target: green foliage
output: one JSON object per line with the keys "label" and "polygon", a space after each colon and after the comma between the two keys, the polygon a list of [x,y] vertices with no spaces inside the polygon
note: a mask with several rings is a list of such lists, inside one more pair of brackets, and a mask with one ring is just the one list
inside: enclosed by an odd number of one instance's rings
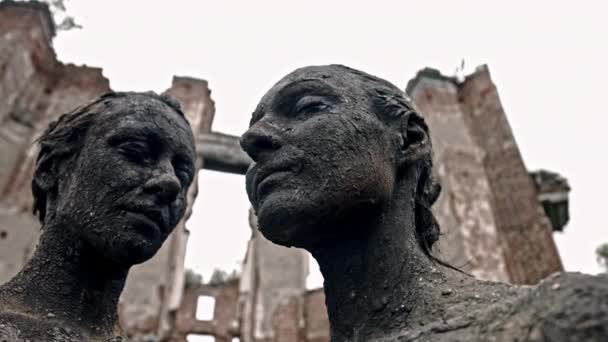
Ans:
{"label": "green foliage", "polygon": [[608,243],[604,243],[597,248],[596,251],[597,260],[601,267],[603,267],[607,272],[608,270]]}
{"label": "green foliage", "polygon": [[189,288],[194,287],[203,283],[203,279],[201,275],[190,269],[186,269],[184,277],[185,277],[184,284],[185,288]]}
{"label": "green foliage", "polygon": [[227,272],[220,269],[214,269],[214,270],[208,284],[213,285],[219,285],[230,281],[238,278],[238,274],[236,270],[234,270],[230,273]]}

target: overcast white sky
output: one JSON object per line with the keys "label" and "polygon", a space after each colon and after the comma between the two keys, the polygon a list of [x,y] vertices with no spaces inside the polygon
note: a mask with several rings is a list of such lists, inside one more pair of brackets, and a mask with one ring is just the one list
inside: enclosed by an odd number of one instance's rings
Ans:
{"label": "overcast white sky", "polygon": [[[608,47],[608,6],[605,1],[366,1],[166,1],[95,1],[73,0],[67,2],[68,11],[85,28],[61,33],[55,40],[55,48],[61,61],[102,67],[114,90],[164,90],[170,86],[172,75],[191,76],[208,80],[216,106],[214,130],[239,135],[246,131],[250,114],[260,98],[279,78],[297,67],[314,64],[342,63],[382,77],[403,88],[419,69],[429,65],[451,75],[464,57],[468,73],[480,64],[487,63],[528,169],[548,168],[569,178],[572,189],[570,196],[571,221],[564,232],[555,235],[566,270],[599,273],[594,251],[601,242],[608,242],[606,203],[608,164],[607,154],[608,144],[606,104]],[[242,258],[250,232],[247,222],[248,203],[242,177],[203,171],[200,180],[200,194],[188,226],[191,232],[186,265],[200,272],[208,279],[214,267],[233,269]],[[313,265],[311,286],[321,286],[321,278]]]}

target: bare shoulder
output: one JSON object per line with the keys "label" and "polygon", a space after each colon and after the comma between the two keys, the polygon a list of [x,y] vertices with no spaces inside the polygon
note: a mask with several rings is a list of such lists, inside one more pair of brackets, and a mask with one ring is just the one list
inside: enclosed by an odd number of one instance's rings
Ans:
{"label": "bare shoulder", "polygon": [[[507,310],[502,310],[500,315],[493,316],[491,308],[487,312],[485,326],[489,328],[486,337],[504,337],[506,341],[553,342],[601,342],[608,341],[608,274],[594,276],[578,273],[561,273],[550,276],[536,285],[528,288],[509,305],[502,306]],[[504,340],[499,338],[495,341]]]}
{"label": "bare shoulder", "polygon": [[608,273],[594,276],[577,273],[562,273],[550,277],[541,282],[529,295],[530,305],[536,310],[535,315],[543,322],[537,328],[539,333],[544,337],[544,341],[608,341]]}
{"label": "bare shoulder", "polygon": [[489,341],[514,342],[608,342],[608,274],[594,276],[577,273],[563,273],[551,276],[535,286],[518,286],[477,280],[465,282],[463,286],[447,293],[445,309],[430,323],[404,331],[396,336],[389,336],[383,341],[416,342],[420,341],[435,342],[484,342]]}
{"label": "bare shoulder", "polygon": [[0,341],[5,342],[46,341],[69,342],[84,341],[83,336],[76,333],[69,328],[62,327],[56,324],[38,319],[22,314],[5,311],[0,313]]}

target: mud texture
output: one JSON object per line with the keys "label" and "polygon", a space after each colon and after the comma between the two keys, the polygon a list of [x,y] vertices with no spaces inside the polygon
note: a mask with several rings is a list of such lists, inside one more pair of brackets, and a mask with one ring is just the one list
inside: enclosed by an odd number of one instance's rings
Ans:
{"label": "mud texture", "polygon": [[431,248],[441,235],[431,209],[440,192],[440,186],[432,177],[432,149],[428,128],[403,91],[386,81],[362,72],[339,65],[299,68],[280,80],[261,100],[253,114],[249,130],[242,136],[241,145],[254,161],[247,174],[246,190],[258,217],[260,230],[270,240],[281,245],[305,248],[317,259],[325,280],[324,285],[333,341],[608,341],[608,275],[592,276],[578,274],[561,274],[553,276],[534,287],[522,287],[476,280],[431,257]]}
{"label": "mud texture", "polygon": [[193,178],[195,152],[192,132],[177,103],[168,98],[151,93],[110,93],[61,117],[51,125],[39,140],[40,148],[32,186],[35,210],[41,219],[42,233],[37,249],[22,271],[0,288],[0,341],[124,341],[117,317],[117,304],[130,267],[147,260],[155,254],[182,217],[186,207],[186,192]]}

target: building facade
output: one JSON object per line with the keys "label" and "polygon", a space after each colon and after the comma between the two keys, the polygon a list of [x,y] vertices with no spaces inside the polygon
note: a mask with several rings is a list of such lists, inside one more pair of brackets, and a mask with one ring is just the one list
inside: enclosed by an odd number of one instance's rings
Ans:
{"label": "building facade", "polygon": [[[557,175],[543,171],[530,175],[526,169],[487,67],[482,66],[463,80],[447,77],[432,69],[423,69],[405,88],[430,127],[434,150],[435,171],[443,186],[443,191],[434,209],[444,234],[439,242],[438,257],[483,279],[531,285],[562,267],[552,236],[553,229],[561,230],[568,219],[568,186],[566,181]],[[189,334],[212,335],[220,342],[238,340],[246,342],[295,341],[321,342],[329,340],[329,326],[322,289],[308,291],[305,286],[308,269],[308,255],[302,251],[273,245],[258,233],[255,216],[250,213],[252,234],[240,277],[222,284],[187,284],[184,275],[184,261],[188,235],[185,224],[199,189],[196,180],[189,191],[190,206],[184,218],[154,258],[131,271],[119,308],[121,323],[134,340],[161,341],[184,341]],[[61,114],[110,90],[110,83],[99,68],[66,65],[57,60],[52,45],[55,28],[47,6],[36,2],[5,2],[0,2],[0,283],[5,282],[18,272],[35,248],[40,225],[31,212],[30,183],[34,168],[35,140],[50,122]],[[212,132],[214,105],[206,80],[175,76],[168,92],[180,102],[195,134],[197,145],[197,168],[244,174],[250,161],[238,145],[238,137]],[[195,319],[199,296],[213,297],[215,302],[213,319],[205,321]]]}

